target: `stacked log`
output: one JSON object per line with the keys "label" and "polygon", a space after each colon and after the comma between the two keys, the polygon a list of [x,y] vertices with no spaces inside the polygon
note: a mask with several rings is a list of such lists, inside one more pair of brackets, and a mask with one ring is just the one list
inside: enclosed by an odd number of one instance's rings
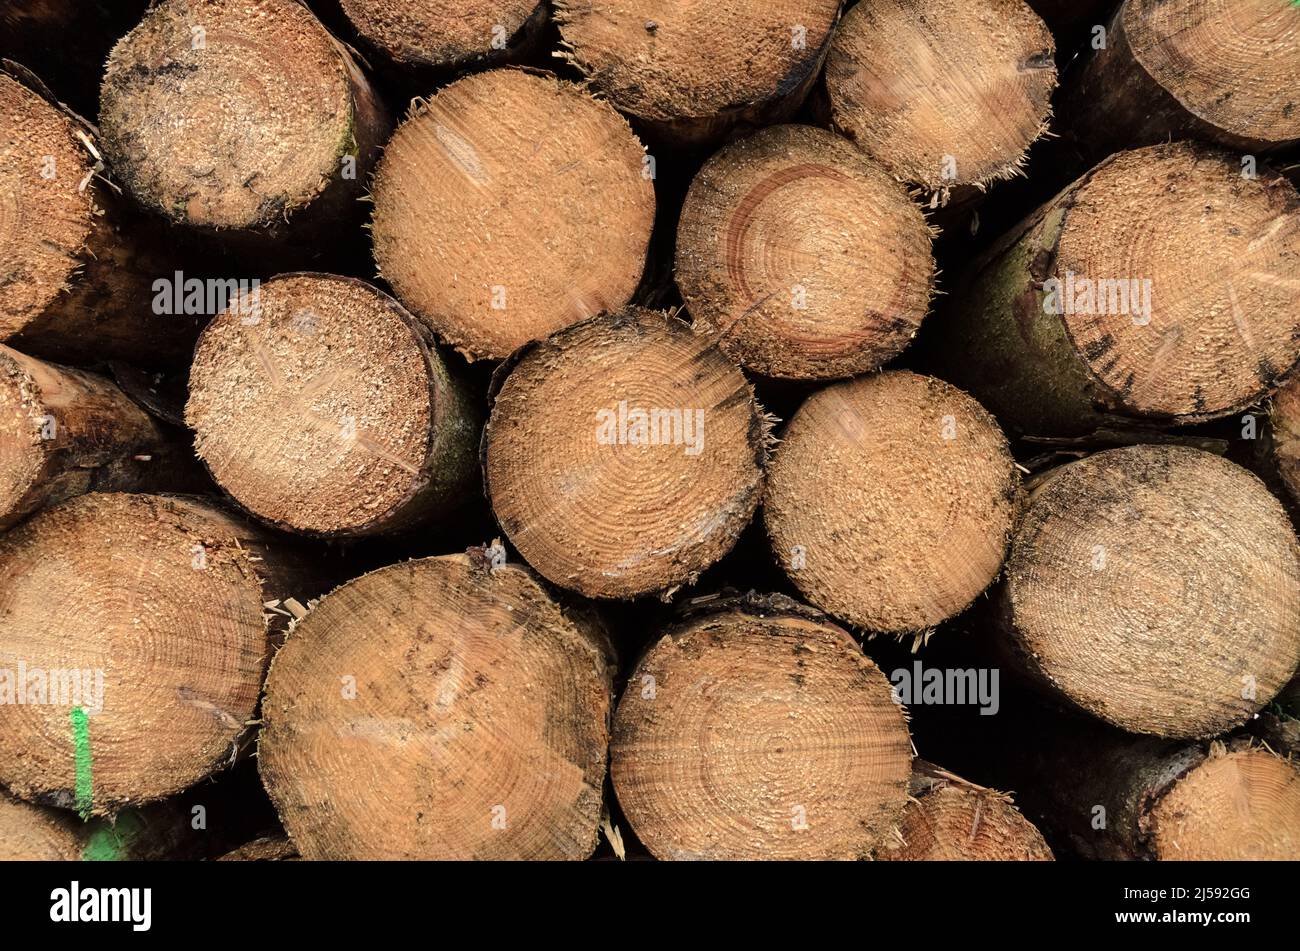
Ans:
{"label": "stacked log", "polygon": [[345,47],[332,37],[304,5],[290,0],[165,0],[152,6],[143,20],[112,49],[104,75],[99,122],[105,155],[125,188],[145,207],[171,221],[204,230],[230,233],[233,238],[266,236],[286,238],[286,221],[296,228],[296,240],[329,240],[336,221],[351,219],[390,123],[385,107]]}
{"label": "stacked log", "polygon": [[815,83],[833,33],[840,0],[729,0],[719,4],[645,3],[634,6],[603,0],[556,0],[555,9],[563,44],[563,55],[587,76],[595,89],[648,130],[654,138],[673,148],[701,148],[719,141],[733,131],[790,120]]}
{"label": "stacked log", "polygon": [[[444,556],[393,565],[352,581],[325,597],[292,632],[269,672],[258,760],[264,782],[294,845],[305,859],[585,859],[594,851],[601,814],[611,698],[611,648],[601,626],[582,614],[562,610],[526,568],[497,562],[481,548],[466,555]],[[394,669],[407,671],[398,690],[391,681]],[[383,775],[382,785],[358,779]]]}
{"label": "stacked log", "polygon": [[826,69],[826,88],[831,121],[896,178],[922,187],[938,207],[951,199],[968,200],[972,193],[1022,173],[1028,147],[1046,132],[1056,80],[1054,39],[1044,23],[1023,0],[869,0],[850,7],[832,43]]}
{"label": "stacked log", "polygon": [[900,353],[914,337],[928,309],[934,274],[927,224],[906,191],[844,139],[812,126],[773,126],[716,153],[696,176],[685,201],[677,236],[676,280],[696,328],[716,335],[723,352],[752,370],[774,377],[812,379],[843,377],[876,369]]}
{"label": "stacked log", "polygon": [[0,338],[28,353],[77,362],[114,358],[151,364],[176,363],[189,353],[199,328],[195,316],[155,313],[153,281],[172,274],[172,263],[160,246],[165,237],[130,213],[105,177],[94,128],[62,106],[37,78],[15,63],[0,63],[0,242]]}
{"label": "stacked log", "polygon": [[48,808],[34,805],[0,794],[0,861],[73,861],[80,858],[81,844],[75,819],[71,814]]}
{"label": "stacked log", "polygon": [[1106,23],[1085,67],[1067,89],[1064,106],[1073,136],[1082,146],[1099,157],[1117,149],[1184,138],[1215,142],[1234,150],[1255,155],[1281,150],[1300,141],[1300,111],[1296,104],[1295,77],[1300,67],[1300,13],[1293,4],[1253,0],[1123,0]]}
{"label": "stacked log", "polygon": [[95,815],[108,815],[182,791],[233,760],[254,716],[272,639],[268,607],[291,598],[302,603],[317,594],[306,572],[269,539],[206,502],[182,497],[95,492],[46,509],[0,537],[0,693],[0,781],[22,799]]}
{"label": "stacked log", "polygon": [[614,311],[629,301],[643,271],[655,208],[653,182],[641,143],[614,109],[576,84],[516,68],[469,75],[418,104],[387,146],[374,183],[374,254],[380,270],[403,303],[444,339],[471,358],[504,358],[519,346],[606,311]]}
{"label": "stacked log", "polygon": [[1203,146],[1179,142],[1120,153],[1101,163],[1024,221],[975,262],[953,296],[947,370],[1012,428],[1036,435],[1082,435],[1099,428],[1180,425],[1228,416],[1252,405],[1274,391],[1300,360],[1300,289],[1295,262],[1300,250],[1300,198],[1292,184],[1277,176],[1243,177],[1237,157]]}
{"label": "stacked log", "polygon": [[174,468],[177,449],[158,424],[109,380],[91,373],[38,361],[0,344],[0,529],[7,528],[37,509],[88,491],[127,491],[161,487]]}
{"label": "stacked log", "polygon": [[617,797],[638,839],[659,859],[863,859],[895,833],[906,803],[912,750],[902,708],[892,698],[888,681],[845,631],[787,598],[751,596],[709,603],[657,640],[633,671],[617,708],[611,745],[611,773]]}
{"label": "stacked log", "polygon": [[542,28],[547,18],[547,5],[537,0],[395,0],[341,0],[342,9],[360,36],[374,49],[393,62],[405,68],[427,67],[444,69],[471,65],[477,62],[505,59],[537,45]]}
{"label": "stacked log", "polygon": [[186,417],[196,434],[195,449],[219,484],[245,509],[275,527],[323,537],[349,537],[414,527],[416,522],[453,509],[474,480],[479,414],[466,389],[439,353],[428,330],[390,297],[355,279],[315,274],[281,275],[260,287],[255,315],[230,308],[207,326],[196,350]]}
{"label": "stacked log", "polygon": [[1051,861],[1053,856],[1042,835],[1014,806],[1009,796],[976,785],[923,761],[914,764],[910,788],[911,797],[900,825],[900,842],[888,842],[876,854],[877,860],[892,861]]}
{"label": "stacked log", "polygon": [[625,598],[667,592],[689,583],[730,550],[755,511],[763,490],[763,469],[768,449],[768,423],[741,371],[718,351],[711,340],[673,317],[636,307],[573,326],[516,355],[497,389],[482,443],[485,486],[499,525],[526,561],[549,581],[594,598]]}
{"label": "stacked log", "polygon": [[1246,736],[1197,741],[1128,734],[1092,720],[1060,715],[1028,704],[1015,706],[1014,714],[977,731],[956,728],[950,738],[959,754],[1016,786],[1018,804],[1046,834],[1058,855],[1105,861],[1193,861],[1294,860],[1300,856],[1300,769],[1291,761]]}
{"label": "stacked log", "polygon": [[1014,663],[1040,685],[1078,707],[1130,732],[1170,737],[1214,737],[1245,723],[1284,687],[1300,663],[1300,548],[1283,507],[1252,474],[1213,454],[1183,447],[1142,445],[1102,452],[1054,470],[1036,485],[1014,536],[1000,601],[1008,651]]}
{"label": "stacked log", "polygon": [[809,396],[786,428],[772,464],[764,504],[764,520],[776,557],[806,599],[837,617],[869,631],[898,634],[921,633],[964,610],[1000,572],[1015,517],[1020,478],[1006,440],[994,419],[972,397],[940,380],[903,371],[890,371],[826,387]]}

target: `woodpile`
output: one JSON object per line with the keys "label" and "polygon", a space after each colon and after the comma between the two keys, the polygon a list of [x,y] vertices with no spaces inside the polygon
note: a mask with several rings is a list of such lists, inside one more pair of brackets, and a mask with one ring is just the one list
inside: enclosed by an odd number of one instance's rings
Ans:
{"label": "woodpile", "polygon": [[1300,4],[1280,0],[84,0],[13,0],[0,8],[0,859],[224,859],[252,876],[296,860],[713,860],[1060,861],[1300,858]]}
{"label": "woodpile", "polygon": [[1279,388],[1275,394],[1269,411],[1271,462],[1293,503],[1300,503],[1300,381],[1292,380]]}
{"label": "woodpile", "polygon": [[74,813],[21,801],[0,792],[0,861],[35,861],[136,862],[193,860],[205,857],[207,853],[202,824],[194,821],[195,813],[179,800],[167,800],[120,812],[110,819],[98,818],[84,824]]}
{"label": "woodpile", "polygon": [[300,857],[286,836],[270,835],[252,840],[220,857],[217,861],[297,861]]}
{"label": "woodpile", "polygon": [[80,857],[80,841],[75,817],[70,814],[13,799],[6,795],[0,795],[0,861],[72,861]]}

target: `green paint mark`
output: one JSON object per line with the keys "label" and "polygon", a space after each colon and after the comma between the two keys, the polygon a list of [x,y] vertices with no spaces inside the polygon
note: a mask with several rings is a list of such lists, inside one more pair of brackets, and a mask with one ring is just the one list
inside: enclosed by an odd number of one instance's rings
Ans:
{"label": "green paint mark", "polygon": [[108,826],[95,830],[89,837],[82,855],[83,861],[117,861],[123,844],[112,828]]}
{"label": "green paint mark", "polygon": [[83,707],[74,707],[70,713],[75,754],[75,789],[76,807],[83,820],[89,817],[93,798],[92,763],[89,736],[88,717]]}
{"label": "green paint mark", "polygon": [[83,850],[82,857],[83,861],[116,861],[122,858],[123,851],[136,839],[143,828],[143,823],[135,813],[127,812],[119,816],[115,822],[102,821],[91,833]]}

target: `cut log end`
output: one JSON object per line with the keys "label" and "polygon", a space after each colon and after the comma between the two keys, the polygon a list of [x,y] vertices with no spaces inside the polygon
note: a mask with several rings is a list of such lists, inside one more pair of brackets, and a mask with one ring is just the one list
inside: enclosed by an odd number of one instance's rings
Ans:
{"label": "cut log end", "polygon": [[406,65],[445,67],[492,56],[507,47],[531,21],[545,15],[539,0],[341,0],[341,6],[357,32],[371,44],[399,63]]}
{"label": "cut log end", "polygon": [[742,364],[768,376],[813,379],[843,377],[873,370],[898,354],[911,341],[927,311],[934,272],[928,225],[903,188],[842,138],[811,126],[772,126],[720,152],[707,163],[692,184],[678,229],[676,279],[697,328],[717,335],[720,348]]}
{"label": "cut log end", "polygon": [[958,783],[943,783],[932,788],[908,803],[899,827],[901,842],[878,849],[875,858],[887,861],[1052,861],[1053,855],[1039,830],[1022,815],[1003,794]]}
{"label": "cut log end", "polygon": [[628,302],[642,275],[655,211],[653,176],[640,143],[624,119],[606,102],[598,101],[579,85],[524,70],[502,69],[466,76],[421,104],[388,144],[376,175],[373,233],[376,262],[400,299],[440,335],[473,358],[503,358],[522,344]]}
{"label": "cut log end", "polygon": [[82,846],[76,827],[76,821],[71,815],[17,800],[0,793],[0,861],[78,861],[81,857]]}
{"label": "cut log end", "polygon": [[942,381],[902,371],[889,372],[827,387],[808,398],[787,427],[770,471],[763,517],[776,555],[797,587],[813,603],[848,622],[876,632],[909,633],[927,629],[963,610],[992,582],[1002,565],[1015,513],[1020,479],[1007,443],[995,420],[972,397]]}
{"label": "cut log end", "polygon": [[715,136],[726,128],[728,114],[741,114],[758,121],[764,114],[764,107],[781,110],[789,99],[795,107],[818,70],[839,9],[838,0],[728,0],[706,4],[683,4],[674,0],[653,0],[632,6],[600,0],[556,0],[556,17],[571,58],[597,89],[623,110],[649,123],[661,133],[682,141]]}
{"label": "cut log end", "polygon": [[826,85],[833,121],[897,178],[940,192],[961,185],[983,185],[1019,174],[1029,146],[1045,132],[1051,111],[1050,99],[1057,82],[1052,35],[1040,18],[1021,0],[923,0],[859,3],[847,12],[831,46],[826,68]]}
{"label": "cut log end", "polygon": [[[586,859],[595,848],[601,812],[611,698],[607,641],[555,604],[526,569],[462,555],[433,558],[391,566],[352,581],[329,595],[297,625],[273,663],[267,686],[259,754],[260,773],[292,840],[305,859]],[[392,672],[401,671],[401,689],[392,689]]]}
{"label": "cut log end", "polygon": [[670,631],[649,652],[631,676],[616,713],[611,751],[611,775],[619,803],[640,840],[660,859],[862,859],[893,833],[906,801],[912,749],[901,707],[893,702],[886,678],[842,629],[808,616],[727,608],[692,620]]}
{"label": "cut log end", "polygon": [[1236,159],[1183,142],[1122,153],[1088,176],[1072,202],[1060,234],[1055,266],[1056,302],[1074,350],[1110,399],[1132,413],[1192,421],[1220,416],[1252,404],[1272,390],[1300,357],[1300,275],[1294,262],[1300,254],[1300,201],[1294,188],[1281,179],[1246,179]]}
{"label": "cut log end", "polygon": [[163,0],[111,51],[102,89],[100,120],[104,149],[116,173],[142,203],[175,221],[213,228],[257,229],[269,226],[311,202],[344,173],[344,157],[356,155],[363,120],[357,116],[347,55],[304,5],[288,0]]}
{"label": "cut log end", "polygon": [[1300,665],[1300,567],[1294,531],[1281,505],[1252,474],[1216,456],[1194,449],[1145,445],[1103,452],[1059,469],[1038,487],[1016,532],[1007,569],[1006,605],[1015,647],[1033,673],[1082,708],[1129,732],[1188,738],[1217,735],[1245,722],[1280,690]]}
{"label": "cut log end", "polygon": [[1295,764],[1258,748],[1213,755],[1177,781],[1152,807],[1149,819],[1152,848],[1157,859],[1199,861],[1266,860],[1300,860],[1300,773]]}
{"label": "cut log end", "polygon": [[95,224],[95,188],[88,182],[93,166],[87,151],[77,138],[73,121],[35,92],[7,74],[0,71],[0,137],[7,145],[0,153],[0,282],[0,339],[8,339],[37,318],[70,285]]}
{"label": "cut log end", "polygon": [[522,355],[497,394],[484,439],[485,479],[493,509],[501,526],[525,560],[550,581],[592,597],[623,598],[664,591],[690,581],[729,551],[753,514],[761,494],[768,425],[741,370],[681,321],[658,312],[630,307],[616,315],[598,318],[560,332]]}
{"label": "cut log end", "polygon": [[453,503],[452,494],[465,487],[473,471],[476,428],[469,403],[420,324],[388,296],[359,280],[325,275],[299,274],[278,277],[260,287],[255,309],[234,306],[210,323],[198,345],[190,380],[187,420],[196,433],[196,450],[218,482],[247,510],[276,526],[322,536],[354,536],[398,527]]}
{"label": "cut log end", "polygon": [[1300,139],[1300,106],[1295,79],[1300,70],[1300,9],[1295,4],[1270,0],[1127,0],[1119,13],[1129,49],[1142,70],[1191,114],[1228,137],[1254,141],[1266,145],[1280,145]]}
{"label": "cut log end", "polygon": [[979,262],[964,281],[954,322],[948,371],[1012,426],[1037,435],[1084,435],[1099,428],[1131,426],[1134,418],[1168,426],[1216,419],[1251,407],[1278,387],[1300,360],[1300,286],[1295,263],[1300,254],[1300,198],[1292,184],[1274,174],[1245,175],[1238,156],[1188,142],[1175,142],[1119,153],[1101,163],[1036,212]]}
{"label": "cut log end", "polygon": [[[128,804],[158,799],[183,789],[225,764],[255,709],[268,646],[259,573],[263,566],[241,542],[242,529],[217,509],[182,498],[93,493],[44,511],[0,538],[0,694],[0,780],[22,798],[98,814],[111,814]],[[75,709],[85,713],[79,730]]]}

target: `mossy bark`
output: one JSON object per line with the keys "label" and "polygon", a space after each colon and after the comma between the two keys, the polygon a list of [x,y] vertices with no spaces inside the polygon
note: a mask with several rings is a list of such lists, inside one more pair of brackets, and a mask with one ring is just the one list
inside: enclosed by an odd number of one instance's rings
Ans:
{"label": "mossy bark", "polygon": [[1072,346],[1061,318],[1045,309],[1043,282],[1052,277],[1062,228],[1085,175],[978,258],[953,295],[946,358],[953,381],[975,394],[1006,426],[1035,435],[1081,435],[1107,425],[1123,428],[1135,423],[1106,410],[1100,392]]}

